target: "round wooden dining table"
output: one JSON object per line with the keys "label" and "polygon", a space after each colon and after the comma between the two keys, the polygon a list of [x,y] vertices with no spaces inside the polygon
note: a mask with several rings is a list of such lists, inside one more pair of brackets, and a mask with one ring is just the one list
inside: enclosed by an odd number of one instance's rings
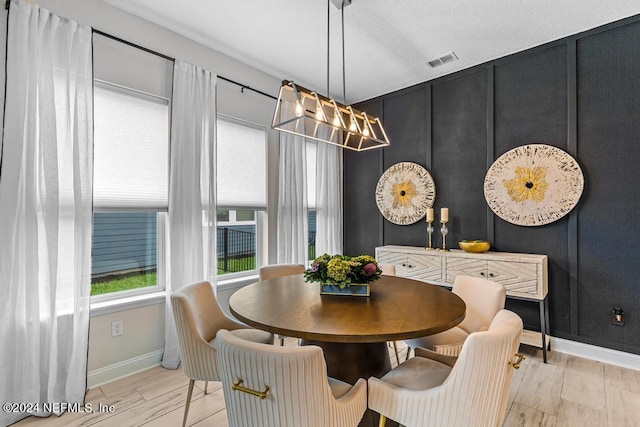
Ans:
{"label": "round wooden dining table", "polygon": [[274,333],[302,339],[304,344],[319,345],[323,349],[329,376],[354,384],[358,378],[379,377],[392,369],[386,342],[432,335],[452,328],[464,319],[466,306],[462,299],[448,290],[441,287],[410,279],[393,276],[383,276],[377,281],[372,283],[370,297],[320,295],[319,284],[305,282],[303,274],[298,274],[257,282],[236,291],[230,298],[230,311],[236,318],[253,327]]}

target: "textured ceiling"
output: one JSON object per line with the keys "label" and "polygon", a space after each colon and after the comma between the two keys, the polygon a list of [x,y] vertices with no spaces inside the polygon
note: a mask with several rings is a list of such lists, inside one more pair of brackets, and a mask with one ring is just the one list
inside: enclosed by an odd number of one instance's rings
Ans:
{"label": "textured ceiling", "polygon": [[[640,13],[640,0],[426,0],[353,0],[352,4],[344,9],[346,96],[349,103],[367,99],[463,69],[497,58]],[[271,74],[279,79],[290,79],[324,94],[327,87],[327,0],[104,0],[106,2],[167,28]],[[340,11],[331,4],[331,54],[330,93],[338,99],[342,99],[342,54],[340,40]],[[425,63],[453,50],[460,59],[433,69]],[[278,88],[258,88],[275,94]]]}

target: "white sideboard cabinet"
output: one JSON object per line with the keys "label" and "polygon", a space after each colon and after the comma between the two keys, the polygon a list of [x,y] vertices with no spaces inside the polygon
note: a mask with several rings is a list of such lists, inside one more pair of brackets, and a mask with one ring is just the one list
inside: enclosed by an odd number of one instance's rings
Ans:
{"label": "white sideboard cabinet", "polygon": [[542,348],[544,361],[546,364],[549,346],[548,281],[548,260],[547,255],[498,252],[470,253],[455,249],[449,251],[427,250],[422,247],[396,246],[382,246],[376,248],[375,253],[378,262],[384,264],[393,264],[396,269],[396,275],[451,288],[457,275],[463,275],[485,278],[500,283],[505,287],[507,296],[511,298],[533,301],[539,303],[541,333],[525,330],[522,339],[522,343]]}

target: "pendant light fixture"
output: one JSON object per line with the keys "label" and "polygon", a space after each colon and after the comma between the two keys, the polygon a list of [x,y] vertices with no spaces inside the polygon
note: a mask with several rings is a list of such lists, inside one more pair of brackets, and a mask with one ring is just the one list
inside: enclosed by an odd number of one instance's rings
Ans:
{"label": "pendant light fixture", "polygon": [[[280,89],[272,124],[272,128],[277,130],[356,151],[363,151],[388,146],[390,143],[379,118],[370,115],[296,84],[292,81],[284,80]],[[343,99],[345,94],[344,32],[344,14],[342,20],[342,43]],[[329,95],[329,19],[328,15],[327,20],[327,95]],[[350,4],[351,0],[331,0],[343,13],[344,7]]]}

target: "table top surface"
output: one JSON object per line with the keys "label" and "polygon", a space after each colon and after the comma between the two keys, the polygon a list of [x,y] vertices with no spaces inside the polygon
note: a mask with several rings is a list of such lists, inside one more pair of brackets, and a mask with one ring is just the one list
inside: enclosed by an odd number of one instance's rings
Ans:
{"label": "table top surface", "polygon": [[319,295],[319,284],[304,282],[304,275],[300,274],[262,281],[247,286],[235,292],[230,299],[230,310],[233,315],[248,325],[274,333],[310,340],[333,342],[368,343],[407,339],[431,335],[452,328],[464,319],[466,307],[462,299],[441,287],[410,279],[392,276],[383,276],[371,285],[371,297]]}

